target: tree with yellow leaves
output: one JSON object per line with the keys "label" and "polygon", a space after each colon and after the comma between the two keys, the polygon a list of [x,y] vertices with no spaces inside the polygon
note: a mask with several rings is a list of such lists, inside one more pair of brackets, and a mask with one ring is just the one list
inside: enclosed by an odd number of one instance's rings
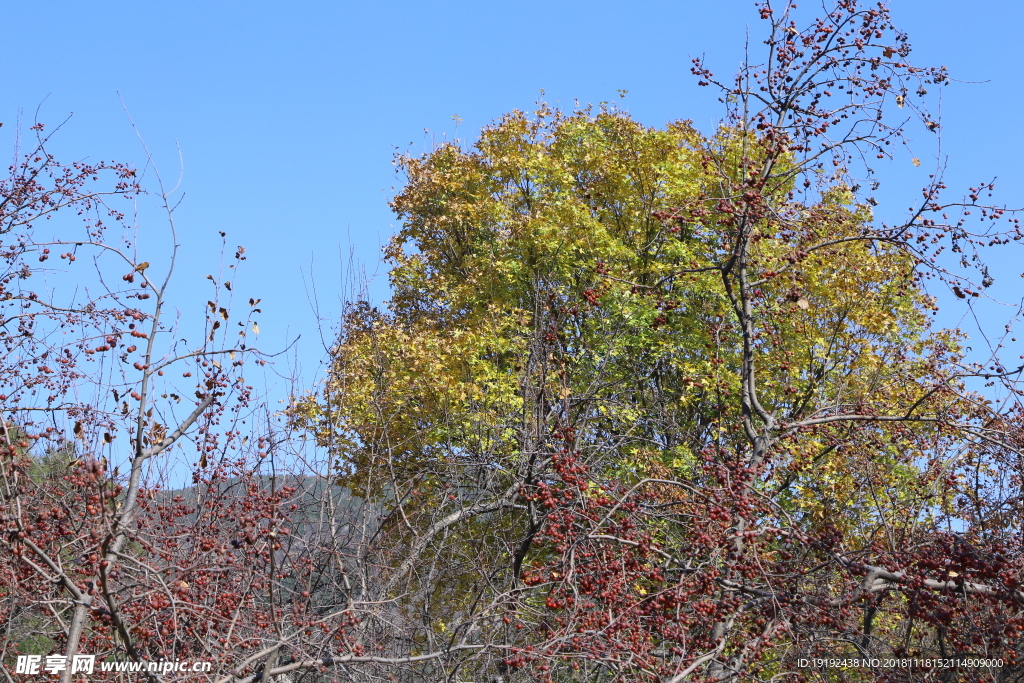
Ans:
{"label": "tree with yellow leaves", "polygon": [[[760,14],[771,27],[765,64],[748,64],[733,82],[717,82],[699,60],[693,66],[702,84],[719,86],[729,113],[714,135],[701,135],[686,121],[649,129],[612,107],[512,112],[484,130],[469,149],[448,143],[421,157],[400,157],[407,182],[392,204],[403,226],[387,248],[394,296],[384,311],[356,304],[346,316],[324,391],[297,402],[293,416],[332,452],[340,481],[384,512],[361,543],[365,585],[403,635],[403,653],[431,653],[431,675],[533,677],[543,680],[684,681],[809,675],[797,663],[814,657],[993,658],[1015,667],[1024,617],[1019,581],[1024,558],[1009,545],[1020,529],[1012,481],[998,478],[996,463],[1018,462],[1017,409],[1000,409],[968,387],[983,372],[965,361],[960,331],[934,329],[929,320],[937,304],[922,283],[929,274],[961,291],[971,286],[944,270],[940,254],[1021,237],[1003,209],[987,206],[981,229],[945,217],[966,204],[941,202],[942,179],[932,178],[917,209],[896,226],[874,215],[873,178],[857,180],[853,163],[872,154],[885,157],[904,132],[883,122],[888,101],[904,106],[911,84],[945,82],[945,70],[911,67],[906,36],[892,28],[886,11],[843,0],[801,32],[788,5],[780,15],[766,2]],[[988,379],[1007,380],[1013,373],[996,364]],[[987,665],[967,672],[978,680],[996,673]]]}

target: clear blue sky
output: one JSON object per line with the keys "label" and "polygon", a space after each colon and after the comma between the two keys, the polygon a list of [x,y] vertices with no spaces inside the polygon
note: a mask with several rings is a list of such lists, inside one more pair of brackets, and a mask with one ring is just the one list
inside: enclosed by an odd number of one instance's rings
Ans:
{"label": "clear blue sky", "polygon": [[[184,200],[178,215],[185,267],[178,273],[176,299],[185,316],[198,316],[209,294],[204,276],[217,267],[220,229],[228,232],[229,248],[244,244],[249,258],[235,293],[263,298],[262,346],[280,350],[286,335],[303,334],[298,357],[309,380],[323,352],[309,294],[315,281],[322,316],[330,322],[340,309],[342,269],[350,248],[374,278],[370,292],[376,301],[387,299],[386,272],[379,264],[380,248],[396,228],[386,203],[398,181],[390,161],[395,149],[421,151],[444,136],[471,139],[481,126],[512,108],[530,108],[542,88],[549,103],[615,101],[649,126],[687,117],[705,132],[712,129],[720,108],[711,90],[695,87],[688,58],[705,53],[719,74],[737,67],[748,26],[753,46],[763,37],[752,0],[612,2],[608,0],[497,2],[463,0],[348,2],[101,1],[6,3],[3,12],[4,93],[0,103],[0,153],[12,148],[19,110],[29,124],[41,103],[41,120],[54,123],[75,112],[52,148],[61,159],[114,159],[142,165],[144,157],[120,105],[119,91],[166,176],[178,176],[177,140],[184,159]],[[999,200],[1024,206],[1020,112],[1022,85],[1019,27],[1024,23],[1024,3],[898,0],[891,7],[896,24],[911,35],[914,64],[948,66],[954,79],[988,82],[946,87],[942,100],[943,152],[949,155],[952,188],[999,176]],[[165,232],[154,214],[140,241],[159,264]],[[935,160],[926,155],[921,170],[902,163],[892,182],[919,186]],[[881,208],[895,216],[910,203],[909,198]],[[1019,299],[1017,274],[1007,295]],[[913,135],[930,144],[922,130]],[[617,89],[630,91],[620,102]]]}

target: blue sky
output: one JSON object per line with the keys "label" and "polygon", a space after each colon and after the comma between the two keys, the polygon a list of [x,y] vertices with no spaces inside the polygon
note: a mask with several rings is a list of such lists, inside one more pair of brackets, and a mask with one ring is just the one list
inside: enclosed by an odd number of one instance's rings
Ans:
{"label": "blue sky", "polygon": [[[377,302],[387,298],[386,271],[379,263],[380,248],[396,228],[386,203],[398,181],[390,161],[395,150],[419,152],[446,138],[472,139],[481,126],[513,108],[530,108],[543,88],[549,103],[614,101],[649,126],[685,118],[709,132],[721,111],[712,91],[696,87],[688,58],[705,53],[717,73],[730,73],[738,66],[747,29],[755,47],[763,30],[752,1],[529,1],[516,3],[460,0],[349,2],[112,2],[7,3],[4,9],[4,93],[0,101],[0,153],[10,153],[20,110],[27,126],[41,105],[40,119],[53,125],[75,112],[51,148],[61,159],[114,159],[142,166],[145,157],[122,109],[119,92],[167,178],[178,177],[178,144],[184,161],[183,200],[178,216],[183,259],[174,299],[185,317],[198,317],[209,294],[206,275],[218,268],[221,230],[228,232],[228,249],[244,244],[249,257],[235,293],[264,299],[261,345],[269,351],[282,349],[287,338],[303,335],[296,352],[304,378],[312,380],[323,353],[311,296],[313,285],[328,331],[341,306],[350,251],[372,277],[370,294]],[[985,83],[955,83],[942,94],[943,153],[950,156],[949,186],[957,188],[999,176],[997,198],[1011,205],[1024,206],[1024,180],[1020,160],[1024,131],[1020,121],[1022,55],[1017,44],[1024,13],[1022,3],[899,0],[891,6],[895,24],[910,34],[916,65],[947,64],[954,79]],[[925,151],[921,170],[903,160],[888,170],[891,187],[919,188],[934,160],[933,140],[916,130]],[[158,265],[167,240],[156,213],[146,214],[140,244]],[[1017,273],[996,277],[1008,298],[1020,298]],[[879,209],[896,217],[911,201],[900,199]],[[1019,254],[1002,259],[1003,270],[1019,267]],[[619,102],[617,89],[630,92]]]}

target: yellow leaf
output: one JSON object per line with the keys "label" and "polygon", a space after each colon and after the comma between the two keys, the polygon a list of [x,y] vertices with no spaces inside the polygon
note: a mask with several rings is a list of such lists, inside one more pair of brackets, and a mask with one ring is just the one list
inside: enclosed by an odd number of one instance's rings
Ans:
{"label": "yellow leaf", "polygon": [[915,158],[912,159],[912,162],[915,167],[920,167],[921,163],[919,159],[915,157]]}

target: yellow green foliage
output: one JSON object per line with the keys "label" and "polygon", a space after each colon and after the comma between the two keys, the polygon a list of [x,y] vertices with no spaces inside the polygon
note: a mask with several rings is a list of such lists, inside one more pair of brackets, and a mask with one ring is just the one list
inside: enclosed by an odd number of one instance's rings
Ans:
{"label": "yellow green foliage", "polygon": [[[449,143],[422,157],[399,158],[408,182],[392,204],[403,225],[386,250],[394,293],[386,314],[360,306],[347,318],[324,396],[309,398],[297,411],[337,453],[346,472],[357,477],[376,458],[412,472],[429,464],[516,458],[532,431],[554,411],[617,450],[607,467],[622,474],[664,468],[680,471],[694,454],[715,443],[742,447],[729,416],[738,411],[738,373],[741,344],[720,274],[721,260],[731,252],[730,233],[714,209],[741,162],[757,146],[726,130],[707,140],[684,121],[654,130],[610,109],[564,114],[544,107],[531,116],[515,111],[486,129],[470,150]],[[932,304],[915,283],[912,258],[900,250],[857,239],[871,215],[842,185],[829,190],[812,207],[789,201],[789,179],[782,175],[766,192],[785,211],[756,232],[751,253],[760,401],[769,411],[796,419],[837,406],[868,406],[879,413],[895,411],[920,397],[925,379],[957,353],[956,340],[948,335],[928,336],[927,314]],[[832,454],[826,467],[808,440],[793,452],[793,472],[845,470],[867,454]],[[913,454],[900,453],[895,460],[912,462]]]}

